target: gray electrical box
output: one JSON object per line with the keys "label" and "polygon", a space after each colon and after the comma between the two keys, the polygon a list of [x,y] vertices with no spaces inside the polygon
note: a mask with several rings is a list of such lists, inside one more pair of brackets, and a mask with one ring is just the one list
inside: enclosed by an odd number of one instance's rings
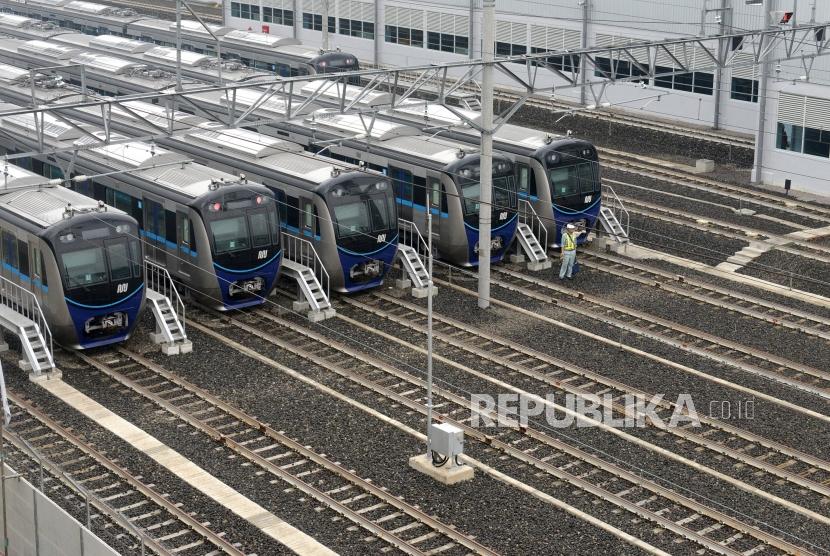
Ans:
{"label": "gray electrical box", "polygon": [[430,431],[432,449],[442,455],[451,458],[463,454],[464,435],[463,430],[448,423],[444,423],[436,425],[432,425]]}

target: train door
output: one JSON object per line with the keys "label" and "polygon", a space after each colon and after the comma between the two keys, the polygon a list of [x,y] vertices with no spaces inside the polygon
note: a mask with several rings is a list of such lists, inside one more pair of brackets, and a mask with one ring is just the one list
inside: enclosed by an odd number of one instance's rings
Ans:
{"label": "train door", "polygon": [[195,239],[192,227],[192,223],[188,215],[182,212],[176,212],[177,228],[176,241],[178,247],[176,251],[180,262],[179,267],[180,273],[189,278],[191,274],[192,268],[196,261]]}
{"label": "train door", "polygon": [[163,266],[167,267],[166,236],[167,227],[166,218],[166,212],[163,206],[159,203],[149,199],[145,199],[144,208],[144,225],[146,241],[145,243],[146,255],[155,262]]}
{"label": "train door", "polygon": [[31,250],[31,268],[30,268],[32,283],[32,290],[42,307],[44,306],[48,285],[48,281],[45,272],[45,266],[42,253],[38,247],[32,245]]}
{"label": "train door", "polygon": [[301,198],[301,205],[302,209],[301,216],[301,234],[311,241],[315,240],[318,233],[316,223],[316,210],[313,202],[311,199]]}
{"label": "train door", "polygon": [[443,229],[447,226],[448,220],[448,205],[446,192],[441,182],[441,178],[440,174],[429,172],[427,178],[427,184],[429,208],[432,215],[432,228],[433,242],[437,242],[440,238],[442,233],[449,233],[449,230]]}

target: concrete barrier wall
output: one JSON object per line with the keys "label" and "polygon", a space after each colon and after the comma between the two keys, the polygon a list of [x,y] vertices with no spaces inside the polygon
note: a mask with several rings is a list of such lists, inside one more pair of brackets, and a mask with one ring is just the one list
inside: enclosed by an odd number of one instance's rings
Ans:
{"label": "concrete barrier wall", "polygon": [[[117,556],[118,553],[97,537],[22,477],[15,477],[15,472],[9,467],[5,465],[5,504],[0,504],[0,525],[5,511],[8,536],[8,556]],[[0,529],[0,554],[2,554],[2,529]]]}

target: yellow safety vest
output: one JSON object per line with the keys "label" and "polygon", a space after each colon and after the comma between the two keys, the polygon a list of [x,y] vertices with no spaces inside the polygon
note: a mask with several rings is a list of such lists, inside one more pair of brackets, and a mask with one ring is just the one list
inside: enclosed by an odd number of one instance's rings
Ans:
{"label": "yellow safety vest", "polygon": [[564,251],[572,251],[576,249],[576,244],[574,239],[570,233],[566,232],[563,235]]}

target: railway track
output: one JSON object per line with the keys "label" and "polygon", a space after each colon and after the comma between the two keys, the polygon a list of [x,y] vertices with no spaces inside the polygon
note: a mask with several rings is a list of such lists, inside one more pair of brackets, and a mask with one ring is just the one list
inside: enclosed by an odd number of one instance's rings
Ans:
{"label": "railway track", "polygon": [[809,258],[830,264],[830,248],[812,243],[806,240],[774,237],[776,235],[767,231],[748,227],[680,210],[620,195],[618,196],[626,205],[626,209],[631,213],[712,234],[740,241],[774,241],[774,249],[783,252]]}
{"label": "railway track", "polygon": [[544,303],[552,304],[593,318],[621,329],[718,362],[726,363],[739,370],[830,400],[830,373],[782,358],[774,354],[747,347],[737,342],[722,339],[714,335],[610,301],[598,297],[559,288],[549,281],[505,268],[493,267],[492,284]]}
{"label": "railway track", "polygon": [[144,554],[146,549],[162,555],[187,555],[224,553],[239,556],[246,554],[239,546],[226,539],[223,533],[214,532],[205,525],[206,521],[169,498],[111,459],[77,434],[59,424],[55,419],[18,394],[9,391],[9,398],[13,405],[13,430],[4,429],[4,436],[20,444],[23,440],[74,482],[93,494],[89,503],[97,514],[92,516],[90,508],[86,509],[88,519],[110,519],[128,535],[140,534],[131,548],[135,554]]}
{"label": "railway track", "polygon": [[[473,418],[468,399],[438,387],[440,419],[462,428],[467,436],[486,443],[485,458],[500,466],[504,466],[504,455],[510,456],[510,460],[530,465],[618,507],[633,513],[696,543],[713,553],[758,553],[763,545],[766,550],[776,549],[785,551],[800,550],[773,535],[759,531],[748,525],[583,451],[559,441],[532,427],[485,430],[467,425]],[[261,340],[299,356],[337,375],[387,398],[398,413],[402,409],[424,415],[425,384],[421,379],[365,353],[306,329],[273,314],[258,311],[239,319],[228,319],[227,326],[255,337],[259,347]],[[227,338],[222,330],[195,323],[198,329],[232,347],[237,343]],[[494,412],[489,416],[498,419]],[[693,529],[686,526],[694,523]]]}
{"label": "railway track", "polygon": [[755,205],[788,213],[804,218],[812,219],[824,225],[830,224],[830,207],[802,201],[792,198],[773,194],[760,189],[726,183],[652,163],[644,161],[633,154],[602,148],[597,148],[601,156],[600,162],[605,167],[663,180],[670,183],[696,190],[714,193],[746,205]]}
{"label": "railway track", "polygon": [[703,281],[685,277],[624,258],[594,251],[581,252],[580,264],[600,271],[609,273],[643,285],[651,286],[699,302],[721,308],[772,324],[790,329],[808,335],[830,340],[830,318],[824,318],[813,313],[792,308],[760,298],[744,294],[725,288],[711,285]]}
{"label": "railway track", "polygon": [[[359,476],[250,415],[226,403],[216,396],[164,369],[136,353],[121,348],[114,352],[92,357],[80,354],[81,359],[108,377],[144,397],[250,462],[275,476],[364,529],[371,534],[367,542],[379,539],[404,554],[423,556],[439,553],[446,556],[473,554],[495,556],[495,552]],[[372,545],[372,552],[381,549]]]}
{"label": "railway track", "polygon": [[[602,405],[607,405],[599,396],[608,395],[612,401],[607,407],[620,415],[627,415],[626,409],[622,402],[627,395],[651,400],[653,395],[542,353],[516,344],[507,339],[440,315],[434,315],[434,337],[441,346],[441,361],[456,367],[466,358],[473,357],[483,359],[496,366],[505,377],[518,372],[522,377],[523,388],[530,388],[528,381],[536,384],[532,391],[540,391],[553,388],[562,392],[583,397],[596,396]],[[698,416],[701,426],[670,428],[664,432],[676,438],[669,446],[690,443],[731,459],[736,464],[748,465],[768,475],[767,481],[771,483],[778,479],[787,480],[830,500],[830,463],[721,421]],[[410,339],[412,334],[425,335],[426,311],[416,305],[380,294],[366,303],[347,299],[348,305],[393,324]],[[658,422],[668,423],[678,407],[673,403],[662,400],[657,411]],[[355,327],[371,332],[374,327],[364,324],[366,313],[357,318],[341,317]],[[383,338],[416,350],[411,341],[386,333]]]}

